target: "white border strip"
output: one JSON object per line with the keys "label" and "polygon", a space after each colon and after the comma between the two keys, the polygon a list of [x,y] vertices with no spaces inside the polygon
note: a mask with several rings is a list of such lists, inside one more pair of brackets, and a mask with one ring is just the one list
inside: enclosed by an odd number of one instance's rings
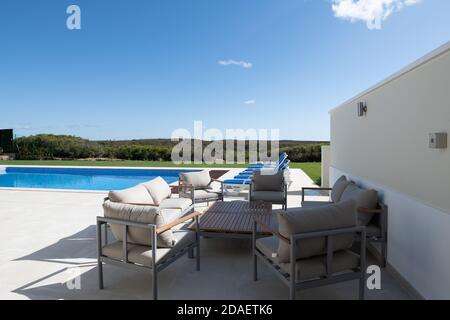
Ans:
{"label": "white border strip", "polygon": [[450,51],[450,41],[448,42],[407,66],[385,79],[366,90],[354,97],[346,101],[333,109],[329,110],[329,114],[331,114],[343,107],[358,99],[360,99],[364,96],[380,88],[410,72],[418,68],[432,60]]}

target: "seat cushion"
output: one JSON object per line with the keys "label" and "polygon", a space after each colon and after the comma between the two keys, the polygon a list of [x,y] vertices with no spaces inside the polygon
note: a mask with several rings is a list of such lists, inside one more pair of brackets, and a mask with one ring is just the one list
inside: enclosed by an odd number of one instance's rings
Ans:
{"label": "seat cushion", "polygon": [[[213,200],[215,199],[219,199],[220,192],[218,191],[214,191],[210,189],[197,189],[199,190],[194,190],[194,199],[197,200],[202,200],[209,199]],[[180,192],[180,196],[183,197],[190,198],[191,196],[190,192]]]}
{"label": "seat cushion", "polygon": [[148,182],[144,183],[143,184],[146,189],[147,189],[153,200],[153,201],[156,205],[160,205],[163,200],[171,197],[171,189],[170,187],[165,180],[161,177],[158,177]]}
{"label": "seat cushion", "polygon": [[134,187],[122,190],[112,191],[109,192],[108,196],[111,201],[116,202],[134,204],[154,204],[153,199],[145,187],[141,184]]}
{"label": "seat cushion", "polygon": [[[326,265],[326,255],[321,255],[310,258],[306,258],[297,260],[295,269],[297,282],[299,280],[307,280],[322,277],[327,274]],[[291,263],[279,263],[277,249],[278,251],[279,241],[277,237],[273,236],[271,237],[261,238],[256,241],[256,246],[263,254],[277,265],[279,265],[285,273],[290,274]],[[358,267],[360,263],[360,256],[349,250],[340,250],[335,252],[334,251],[332,262],[332,273],[343,272],[347,270],[351,270]]]}
{"label": "seat cushion", "polygon": [[252,182],[252,186],[254,191],[283,191],[284,185],[284,177],[283,172],[279,172],[275,174],[264,174],[259,172],[255,172],[253,176]]}
{"label": "seat cushion", "polygon": [[324,201],[303,201],[302,203],[302,207],[305,208],[314,208],[323,206],[327,205],[332,204],[332,202]]}
{"label": "seat cushion", "polygon": [[[164,211],[154,206],[149,206],[133,205],[108,201],[103,202],[104,215],[105,217],[127,221],[149,224],[154,224],[158,227],[169,223],[173,221],[174,215],[171,213],[165,217]],[[149,229],[134,227],[128,227],[128,242],[138,244],[151,246],[151,233]],[[171,247],[175,243],[171,229],[157,236],[158,247]],[[112,233],[117,240],[122,241],[123,239],[123,226],[116,224],[110,224]]]}
{"label": "seat cushion", "polygon": [[[188,245],[195,242],[195,234],[192,232],[184,229],[174,230],[173,232],[176,243],[172,248],[158,248],[156,254],[156,263],[160,262],[173,256]],[[133,244],[128,244],[128,260],[131,262],[148,267],[152,268],[152,247]],[[102,248],[102,254],[110,258],[123,261],[123,245],[122,241],[116,241],[107,245]]]}
{"label": "seat cushion", "polygon": [[159,208],[164,209],[178,209],[184,211],[188,209],[192,204],[192,203],[191,199],[187,198],[167,198],[169,199],[165,199],[160,203]]}
{"label": "seat cushion", "polygon": [[[288,239],[293,234],[313,232],[343,228],[353,227],[357,225],[356,210],[356,204],[354,200],[350,200],[315,208],[301,208],[291,209],[287,211],[277,211],[279,233]],[[296,252],[296,259],[306,258],[324,254],[326,251],[326,237],[312,238],[297,241]],[[351,248],[356,234],[344,234],[333,237],[333,250],[336,251]],[[287,242],[280,241],[278,251],[278,256],[282,264],[290,261],[290,246]]]}
{"label": "seat cushion", "polygon": [[279,202],[284,201],[284,196],[285,196],[284,192],[278,191],[253,191],[252,194],[252,200],[254,200],[269,201],[267,202],[274,201]]}
{"label": "seat cushion", "polygon": [[[343,193],[340,201],[345,201],[351,199],[355,200],[357,208],[361,207],[369,209],[376,209],[378,201],[378,194],[376,190],[369,190],[360,188],[356,184],[352,182],[352,183],[348,184]],[[365,226],[369,223],[373,216],[374,215],[370,213],[366,213],[358,212],[358,221],[359,225]]]}
{"label": "seat cushion", "polygon": [[184,183],[192,185],[195,189],[203,189],[208,187],[211,182],[211,178],[209,172],[209,171],[204,170],[206,171],[194,172],[183,172],[179,174],[180,181]]}
{"label": "seat cushion", "polygon": [[350,182],[351,181],[348,181],[346,177],[343,175],[335,182],[332,188],[330,195],[332,202],[336,203],[340,201],[342,195],[345,189]]}

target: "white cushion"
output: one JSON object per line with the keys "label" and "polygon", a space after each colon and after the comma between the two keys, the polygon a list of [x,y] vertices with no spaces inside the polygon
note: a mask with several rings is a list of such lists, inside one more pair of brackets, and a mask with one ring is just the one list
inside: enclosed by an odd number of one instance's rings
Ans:
{"label": "white cushion", "polygon": [[192,204],[192,200],[188,198],[170,198],[168,199],[164,199],[159,206],[159,208],[164,209],[178,209],[184,211],[189,208]]}
{"label": "white cushion", "polygon": [[154,204],[153,199],[147,190],[143,185],[137,185],[137,186],[123,190],[114,191],[110,191],[108,196],[112,202],[116,202],[132,204]]}
{"label": "white cushion", "polygon": [[[149,224],[154,224],[158,227],[165,225],[177,219],[177,216],[170,212],[164,212],[157,207],[153,206],[141,206],[107,201],[103,203],[104,215],[105,217],[110,218],[134,222]],[[147,229],[136,227],[128,227],[128,242],[149,246],[151,245],[151,233],[149,229]],[[169,230],[158,235],[158,247],[171,247],[174,242],[172,231]],[[112,233],[117,240],[123,241],[123,226],[112,223],[110,224]]]}
{"label": "white cushion", "polygon": [[183,181],[184,183],[192,185],[195,189],[203,189],[208,187],[211,181],[209,171],[202,171],[200,172],[183,172],[179,174],[180,178],[180,181]]}
{"label": "white cushion", "polygon": [[163,200],[171,197],[171,189],[170,187],[164,179],[160,177],[158,177],[148,182],[142,184],[148,191],[153,200],[154,204],[159,205],[160,205]]}

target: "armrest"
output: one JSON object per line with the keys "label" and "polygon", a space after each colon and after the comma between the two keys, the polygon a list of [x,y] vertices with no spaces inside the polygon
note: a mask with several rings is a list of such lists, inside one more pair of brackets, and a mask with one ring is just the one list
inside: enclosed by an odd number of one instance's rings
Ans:
{"label": "armrest", "polygon": [[328,188],[316,187],[302,187],[302,190],[315,190],[330,191],[332,190],[332,188]]}
{"label": "armrest", "polygon": [[261,220],[256,216],[253,216],[253,220],[258,224],[259,224],[264,227],[264,228],[275,236],[277,236],[280,240],[290,244],[290,240],[279,233],[278,230],[276,230]]}
{"label": "armrest", "polygon": [[180,189],[184,188],[189,189],[194,189],[195,187],[191,184],[187,184],[181,183],[183,184],[179,184],[178,188]]}
{"label": "armrest", "polygon": [[196,211],[194,212],[189,214],[177,220],[173,221],[173,222],[162,226],[156,229],[156,233],[159,234],[160,234],[180,224],[192,219],[193,218],[197,216],[199,216],[203,213],[197,212]]}
{"label": "armrest", "polygon": [[330,191],[333,189],[331,188],[314,187],[302,187],[302,202],[304,201],[305,195],[305,191],[308,190],[313,190],[326,191]]}
{"label": "armrest", "polygon": [[97,222],[102,224],[107,223],[114,224],[123,225],[141,228],[146,229],[151,229],[156,226],[153,224],[149,224],[124,220],[99,216],[97,218]]}

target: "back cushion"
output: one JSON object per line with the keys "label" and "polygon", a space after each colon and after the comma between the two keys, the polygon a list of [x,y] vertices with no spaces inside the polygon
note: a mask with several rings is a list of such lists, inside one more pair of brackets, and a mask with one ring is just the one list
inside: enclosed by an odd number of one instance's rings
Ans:
{"label": "back cushion", "polygon": [[171,195],[171,189],[170,187],[165,180],[161,177],[158,177],[148,182],[142,184],[148,191],[153,200],[154,204],[159,205],[165,199],[169,198]]}
{"label": "back cushion", "polygon": [[[369,209],[376,209],[378,201],[378,194],[376,190],[371,190],[363,189],[357,186],[352,181],[346,188],[343,193],[341,197],[341,201],[345,201],[351,199],[355,200],[357,208],[361,207]],[[369,223],[373,216],[373,214],[369,213],[364,213],[358,212],[358,224],[365,226]]]}
{"label": "back cushion", "polygon": [[[288,239],[293,234],[312,232],[335,229],[353,227],[357,225],[356,210],[356,204],[354,200],[351,200],[314,208],[299,208],[278,213],[279,233]],[[296,259],[308,258],[315,256],[326,254],[326,237],[313,238],[297,241],[296,252]],[[350,234],[338,235],[333,237],[333,251],[351,248],[356,234]],[[283,241],[279,241],[278,254],[278,258],[281,263],[286,263],[290,262],[290,245]]]}
{"label": "back cushion", "polygon": [[111,201],[116,202],[134,204],[155,204],[151,196],[147,190],[143,185],[137,185],[137,186],[123,190],[115,191],[110,191],[108,195]]}
{"label": "back cushion", "polygon": [[180,181],[183,181],[184,183],[192,185],[195,189],[203,189],[208,187],[211,181],[209,171],[202,171],[200,172],[183,172],[179,174],[180,178]]}
{"label": "back cushion", "polygon": [[[158,227],[169,223],[173,221],[168,221],[158,207],[150,206],[139,206],[107,201],[103,203],[104,217],[135,222],[139,222],[149,224],[154,224]],[[151,233],[149,229],[133,227],[128,227],[128,242],[142,245],[151,246]],[[158,247],[170,247],[174,245],[174,239],[171,229],[157,236]],[[120,241],[123,241],[123,226],[121,225],[111,224],[111,230],[115,238]]]}
{"label": "back cushion", "polygon": [[344,175],[337,180],[333,186],[330,194],[332,202],[336,203],[340,201],[342,195],[345,189],[350,182],[351,181],[348,181]]}
{"label": "back cushion", "polygon": [[276,174],[262,174],[259,172],[255,172],[253,176],[253,180],[252,184],[254,192],[255,191],[282,191],[283,189],[284,177],[283,172],[279,172]]}

